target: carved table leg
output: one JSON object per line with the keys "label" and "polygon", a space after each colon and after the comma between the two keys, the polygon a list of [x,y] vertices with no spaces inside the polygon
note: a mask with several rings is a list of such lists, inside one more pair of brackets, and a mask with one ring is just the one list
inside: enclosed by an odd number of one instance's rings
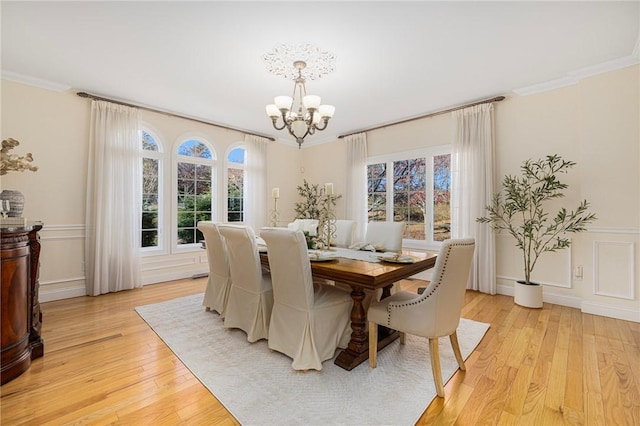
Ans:
{"label": "carved table leg", "polygon": [[[351,295],[353,302],[353,306],[351,312],[351,327],[352,331],[351,338],[347,348],[340,353],[334,362],[337,365],[349,371],[369,358],[367,323],[367,319],[366,312],[362,303],[364,299],[365,294],[362,288],[352,287]],[[398,337],[400,333],[386,331],[379,336],[378,343],[378,350],[387,345]]]}

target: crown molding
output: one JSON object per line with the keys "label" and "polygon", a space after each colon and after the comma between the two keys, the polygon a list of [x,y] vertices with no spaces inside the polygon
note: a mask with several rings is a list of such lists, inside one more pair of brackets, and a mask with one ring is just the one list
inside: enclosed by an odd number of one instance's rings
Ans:
{"label": "crown molding", "polygon": [[71,89],[71,86],[59,83],[41,79],[5,70],[0,70],[0,76],[2,79],[24,84],[58,92],[63,92]]}
{"label": "crown molding", "polygon": [[513,90],[514,93],[521,96],[525,96],[548,91],[576,84],[581,80],[585,78],[639,64],[640,63],[638,43],[636,43],[636,47],[631,55],[605,62],[573,71],[568,73],[563,77],[534,85],[518,88]]}

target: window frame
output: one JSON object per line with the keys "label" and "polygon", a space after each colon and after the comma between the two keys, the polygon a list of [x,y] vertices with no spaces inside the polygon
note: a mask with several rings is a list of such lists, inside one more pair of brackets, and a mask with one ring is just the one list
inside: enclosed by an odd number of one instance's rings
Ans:
{"label": "window frame", "polygon": [[[171,206],[171,234],[170,238],[172,250],[172,253],[180,253],[196,251],[201,249],[201,245],[197,240],[193,243],[183,244],[178,244],[178,163],[183,162],[209,166],[211,167],[211,221],[217,221],[218,202],[219,192],[217,187],[218,177],[218,156],[213,144],[202,136],[198,135],[189,134],[182,136],[176,140],[172,149]],[[182,144],[191,140],[195,140],[205,145],[209,150],[211,154],[211,159],[181,155],[178,152]]]}
{"label": "window frame", "polygon": [[[166,229],[165,223],[166,219],[166,200],[165,187],[166,154],[163,142],[156,132],[147,125],[143,123],[140,128],[140,160],[142,164],[143,158],[150,158],[158,161],[158,217],[157,221],[158,225],[158,245],[150,247],[139,247],[141,256],[149,256],[163,254],[167,252]],[[157,151],[146,150],[142,148],[142,132],[146,132],[152,137],[158,148]],[[139,232],[142,237],[142,209],[141,212]]]}
{"label": "window frame", "polygon": [[[408,249],[429,250],[438,250],[443,242],[433,240],[434,214],[433,202],[434,192],[434,178],[433,157],[447,154],[452,155],[452,145],[439,145],[419,149],[392,153],[373,156],[368,157],[366,162],[367,170],[369,165],[383,163],[387,163],[386,173],[387,185],[387,192],[386,215],[387,221],[392,221],[394,216],[393,207],[393,202],[389,203],[388,201],[393,199],[394,192],[393,183],[393,162],[421,158],[425,158],[426,190],[425,196],[427,200],[431,200],[426,210],[425,215],[426,235],[430,239],[420,240],[403,238],[403,247]],[[368,192],[367,194],[367,211],[368,209]]]}
{"label": "window frame", "polygon": [[[229,146],[225,154],[224,169],[224,185],[223,190],[224,194],[223,207],[223,217],[225,222],[241,225],[245,225],[246,213],[246,193],[247,163],[247,157],[248,153],[247,147],[244,142],[238,142]],[[242,209],[243,220],[239,221],[229,222],[228,219],[229,212],[228,208],[228,204],[229,168],[240,169],[243,171],[243,211]],[[244,150],[244,163],[238,163],[230,162],[228,158],[230,153],[234,150],[240,148]]]}

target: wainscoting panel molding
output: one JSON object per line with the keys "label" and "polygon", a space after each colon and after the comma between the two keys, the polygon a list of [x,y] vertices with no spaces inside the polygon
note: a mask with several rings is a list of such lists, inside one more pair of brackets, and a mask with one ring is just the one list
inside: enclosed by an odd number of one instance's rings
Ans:
{"label": "wainscoting panel molding", "polygon": [[594,263],[593,293],[596,295],[631,300],[635,300],[635,243],[631,242],[617,241],[594,241],[593,253],[594,257],[593,263]]}

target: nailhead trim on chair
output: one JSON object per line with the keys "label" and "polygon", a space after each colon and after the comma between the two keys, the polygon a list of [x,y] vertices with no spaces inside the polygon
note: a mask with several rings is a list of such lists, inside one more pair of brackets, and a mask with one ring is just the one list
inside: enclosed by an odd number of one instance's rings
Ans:
{"label": "nailhead trim on chair", "polygon": [[[393,305],[393,308],[398,308],[420,304],[434,294],[437,289],[440,285],[442,281],[442,276],[439,276],[431,292],[427,293],[423,291],[422,297],[416,300],[414,300],[408,303]],[[452,247],[461,246],[465,246],[475,244],[475,243],[466,243],[468,244],[458,243],[452,244],[447,247],[447,251],[444,258],[444,263],[441,269],[441,271],[445,269]],[[388,316],[386,325],[390,327],[391,319],[391,303],[387,307]]]}

